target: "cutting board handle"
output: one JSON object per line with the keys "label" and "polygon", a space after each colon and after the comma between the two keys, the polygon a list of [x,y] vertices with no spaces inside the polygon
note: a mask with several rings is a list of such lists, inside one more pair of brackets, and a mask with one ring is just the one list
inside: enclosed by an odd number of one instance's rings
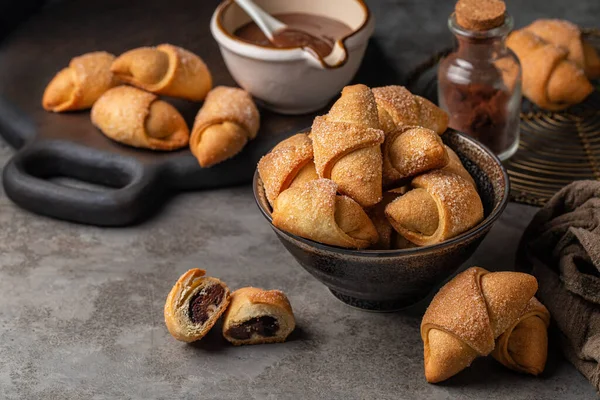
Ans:
{"label": "cutting board handle", "polygon": [[125,158],[61,140],[38,140],[26,146],[17,153],[5,167],[3,173],[4,187],[7,195],[11,200],[36,213],[66,220],[102,226],[122,226],[131,224],[141,220],[152,212],[162,204],[166,196],[164,185],[156,181],[163,179],[163,172],[156,166],[146,166],[132,158]]}

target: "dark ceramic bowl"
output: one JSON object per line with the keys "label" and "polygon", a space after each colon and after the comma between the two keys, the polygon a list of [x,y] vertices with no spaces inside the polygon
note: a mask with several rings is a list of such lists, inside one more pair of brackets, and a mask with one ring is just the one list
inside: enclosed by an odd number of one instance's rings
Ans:
{"label": "dark ceramic bowl", "polygon": [[475,181],[484,206],[484,220],[472,229],[456,237],[439,244],[412,249],[392,250],[350,250],[322,244],[290,234],[272,225],[271,209],[264,192],[262,181],[256,171],[253,183],[254,194],[259,208],[284,246],[307,271],[328,287],[332,294],[346,304],[363,309],[377,311],[394,311],[413,304],[426,297],[433,289],[457,270],[473,253],[505,208],[509,195],[509,179],[499,159],[488,149],[470,137],[449,129],[443,136],[444,142],[456,152]]}

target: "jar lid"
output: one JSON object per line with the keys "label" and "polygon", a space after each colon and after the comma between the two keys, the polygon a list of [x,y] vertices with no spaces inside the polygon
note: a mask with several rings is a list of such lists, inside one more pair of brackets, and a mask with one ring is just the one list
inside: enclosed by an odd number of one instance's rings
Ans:
{"label": "jar lid", "polygon": [[505,19],[506,6],[503,0],[460,0],[456,3],[455,10],[456,19],[458,23],[462,28],[474,31],[484,31],[496,28],[502,25]]}

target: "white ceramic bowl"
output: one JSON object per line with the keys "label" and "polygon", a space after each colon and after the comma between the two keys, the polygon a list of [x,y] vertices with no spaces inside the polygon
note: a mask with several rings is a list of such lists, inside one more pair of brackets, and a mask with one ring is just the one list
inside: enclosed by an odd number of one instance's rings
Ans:
{"label": "white ceramic bowl", "polygon": [[246,13],[231,0],[227,0],[216,9],[211,22],[211,32],[218,43],[225,62],[232,76],[240,86],[249,92],[271,110],[285,114],[299,114],[311,112],[322,108],[348,84],[358,70],[366,49],[368,41],[374,30],[374,20],[363,0],[254,0],[258,5],[271,14],[290,13],[302,13],[322,15],[343,22],[352,28],[353,32],[349,35],[340,39],[336,45],[345,47],[347,54],[346,62],[334,67],[328,67],[307,52],[299,48],[272,48],[250,44],[236,38],[233,33],[238,28],[250,21]]}

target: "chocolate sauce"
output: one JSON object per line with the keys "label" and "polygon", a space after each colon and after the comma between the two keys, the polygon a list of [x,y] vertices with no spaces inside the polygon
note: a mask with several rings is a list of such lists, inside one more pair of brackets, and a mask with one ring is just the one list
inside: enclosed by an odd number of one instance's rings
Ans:
{"label": "chocolate sauce", "polygon": [[251,22],[237,29],[234,34],[238,37],[247,42],[267,47],[276,48],[302,47],[312,49],[319,57],[324,57],[330,54],[336,41],[352,33],[352,29],[347,25],[337,20],[322,16],[302,13],[284,13],[274,15],[275,18],[286,24],[288,28],[275,34],[272,42],[266,37],[255,23]]}

